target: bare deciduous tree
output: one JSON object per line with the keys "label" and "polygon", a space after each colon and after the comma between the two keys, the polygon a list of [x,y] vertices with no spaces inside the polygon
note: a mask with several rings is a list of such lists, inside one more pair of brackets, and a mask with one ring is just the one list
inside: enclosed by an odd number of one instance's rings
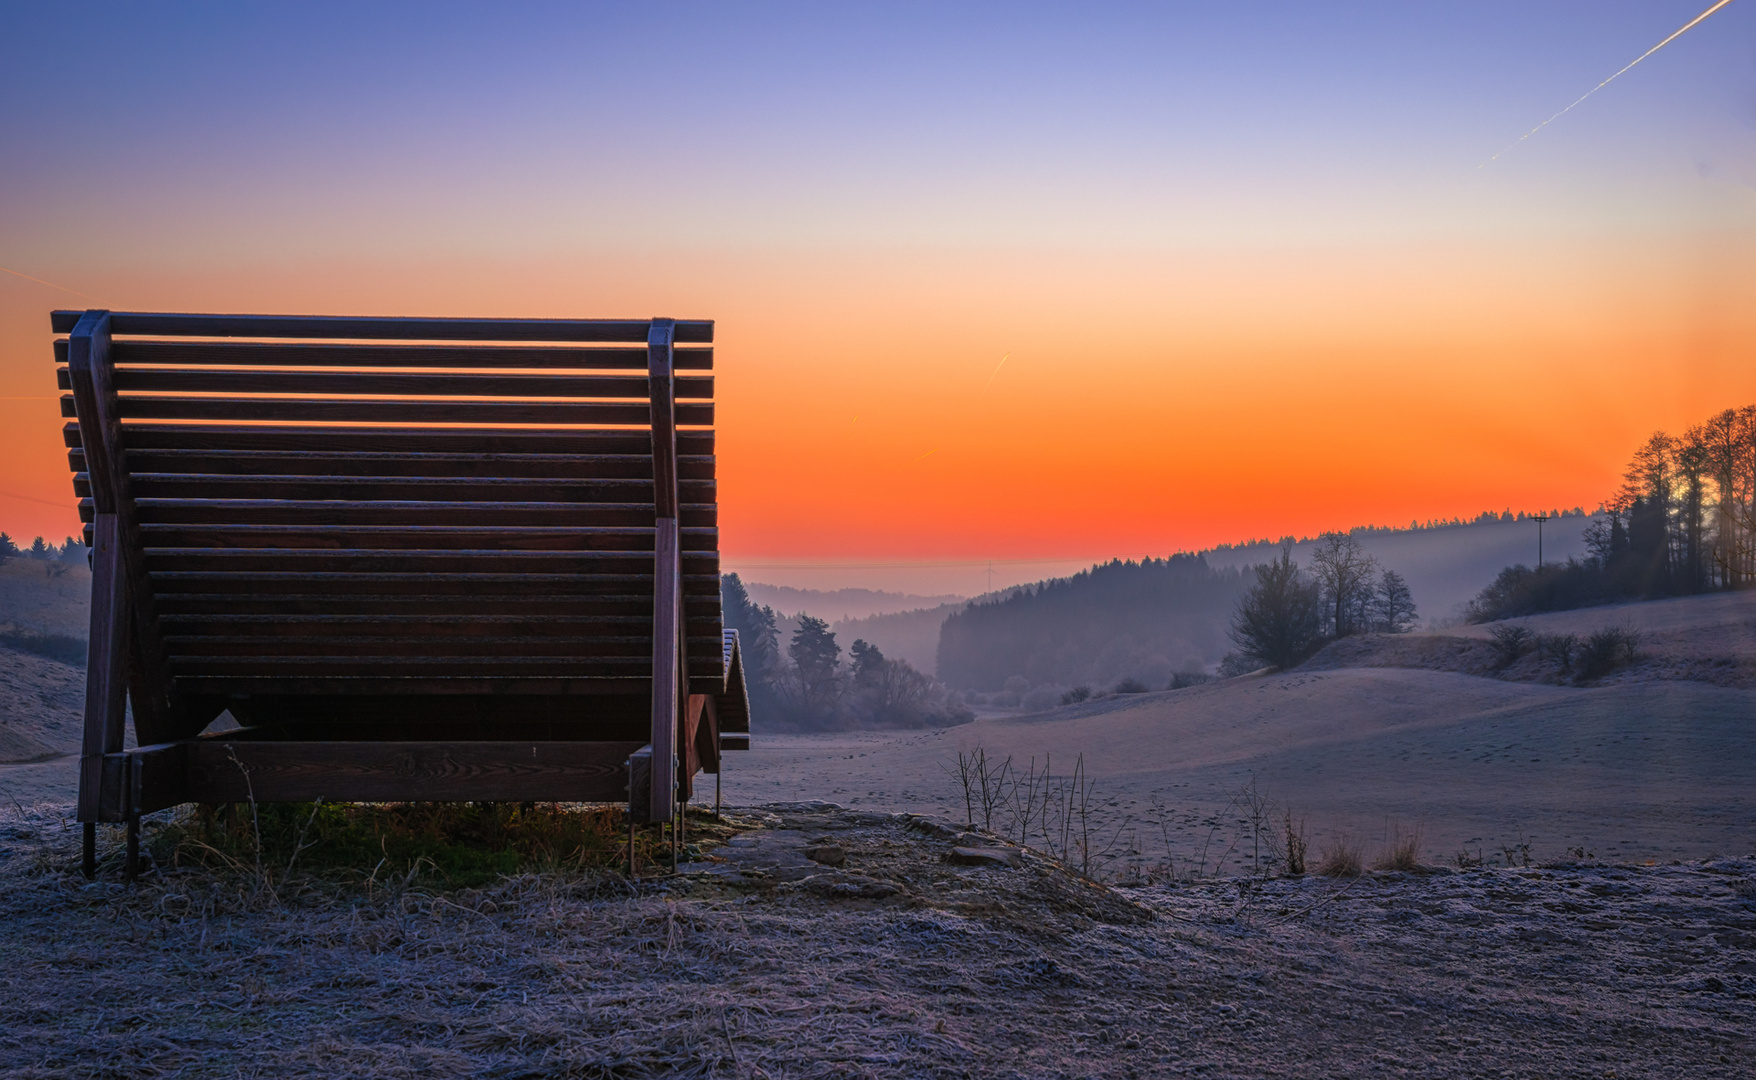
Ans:
{"label": "bare deciduous tree", "polygon": [[1320,535],[1313,553],[1313,575],[1321,591],[1329,632],[1336,637],[1344,637],[1363,629],[1361,617],[1371,600],[1374,589],[1373,575],[1377,569],[1376,560],[1366,554],[1356,538],[1349,533],[1330,532]]}

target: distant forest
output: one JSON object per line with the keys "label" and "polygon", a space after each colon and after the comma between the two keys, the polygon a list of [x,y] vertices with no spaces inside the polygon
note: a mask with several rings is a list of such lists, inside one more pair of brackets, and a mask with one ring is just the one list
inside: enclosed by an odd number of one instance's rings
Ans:
{"label": "distant forest", "polygon": [[1168,558],[1109,562],[1068,577],[1021,588],[998,600],[978,601],[946,618],[939,634],[937,675],[951,687],[988,692],[1003,690],[1013,678],[1031,686],[1046,685],[1107,687],[1129,680],[1161,688],[1181,672],[1202,673],[1205,658],[1222,652],[1227,623],[1253,572],[1210,567],[1201,555],[1176,555]]}
{"label": "distant forest", "polygon": [[1657,431],[1635,453],[1626,470],[1622,486],[1605,501],[1604,514],[1586,530],[1587,556],[1534,568],[1522,564],[1506,567],[1470,606],[1469,619],[1480,622],[1593,605],[1736,588],[1756,581],[1756,405],[1726,410],[1676,436]]}
{"label": "distant forest", "polygon": [[31,544],[22,546],[7,533],[0,530],[0,564],[11,558],[19,557],[49,561],[67,561],[84,560],[87,550],[82,543],[68,536],[61,546],[47,541],[41,536],[36,536]]}
{"label": "distant forest", "polygon": [[755,603],[736,572],[721,575],[722,608],[725,626],[737,631],[752,711],[779,725],[814,730],[944,727],[971,721],[975,714],[939,681],[899,657],[887,657],[879,647],[856,637],[845,650],[827,621],[802,613],[786,621],[769,606]]}
{"label": "distant forest", "polygon": [[[1503,523],[1534,521],[1532,513],[1507,509],[1499,512],[1484,511],[1472,518],[1457,516],[1447,519],[1412,520],[1407,526],[1379,525],[1355,526],[1345,531],[1356,537],[1368,537],[1378,534],[1407,534]],[[1308,536],[1296,538],[1289,534],[1277,539],[1262,538],[1234,543],[1220,543],[1205,551],[1220,554],[1259,548],[1275,549],[1287,544],[1306,544],[1321,538]],[[1587,511],[1580,506],[1569,509],[1554,509],[1542,513],[1545,519],[1589,518],[1604,511]]]}

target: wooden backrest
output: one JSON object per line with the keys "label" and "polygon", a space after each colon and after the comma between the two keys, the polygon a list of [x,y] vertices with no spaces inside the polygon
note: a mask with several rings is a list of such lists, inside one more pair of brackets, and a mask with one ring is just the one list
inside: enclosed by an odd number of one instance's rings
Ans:
{"label": "wooden backrest", "polygon": [[206,716],[225,700],[319,696],[644,695],[653,681],[655,522],[668,503],[678,524],[689,693],[721,694],[728,676],[720,614],[711,321],[385,319],[55,312],[63,416],[82,519],[112,514],[133,616],[136,680],[145,677],[148,708]]}

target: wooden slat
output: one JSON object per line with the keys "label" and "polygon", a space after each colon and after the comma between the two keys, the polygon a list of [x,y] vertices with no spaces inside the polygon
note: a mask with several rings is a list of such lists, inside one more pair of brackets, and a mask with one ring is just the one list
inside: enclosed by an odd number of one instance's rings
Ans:
{"label": "wooden slat", "polygon": [[[138,528],[151,557],[151,549],[315,550],[329,552],[393,553],[461,552],[494,553],[517,552],[543,553],[646,552],[653,551],[653,529],[632,526],[609,528],[528,526],[451,526],[205,525],[143,524]],[[717,530],[710,528],[684,529],[681,544],[691,552],[716,552]]]}
{"label": "wooden slat", "polygon": [[[160,572],[230,573],[311,575],[320,574],[394,574],[457,575],[492,574],[651,574],[651,555],[606,551],[414,550],[227,549],[221,548],[148,548],[145,563],[155,582]],[[683,556],[686,574],[719,574],[717,552],[690,553]]]}
{"label": "wooden slat", "polygon": [[[588,402],[469,402],[422,400],[329,400],[266,398],[132,397],[120,398],[119,413],[124,420],[223,420],[239,422],[432,424],[501,425],[649,425],[649,405]],[[677,406],[677,424],[709,426],[713,423],[713,404],[694,403]],[[72,396],[62,397],[62,416],[76,416]]]}
{"label": "wooden slat", "polygon": [[[161,589],[157,595],[161,622],[169,626],[179,619],[211,616],[242,619],[312,616],[405,616],[427,620],[451,616],[472,620],[497,617],[548,618],[592,617],[633,619],[644,625],[649,622],[653,599],[649,595],[593,596],[504,596],[460,594],[447,592],[408,596],[338,595],[290,595],[282,596],[168,593]],[[721,621],[721,608],[716,596],[687,596],[684,610],[690,622]]]}
{"label": "wooden slat", "polygon": [[[213,476],[306,476],[423,477],[453,479],[529,479],[568,483],[592,480],[651,479],[651,453],[627,454],[482,454],[374,453],[286,451],[129,450],[123,455],[129,471],[138,477],[154,474]],[[694,455],[679,457],[679,475],[682,482],[714,480],[715,463],[713,457]],[[83,449],[70,449],[69,466],[76,475],[88,469]],[[705,501],[689,495],[685,487],[683,501]]]}
{"label": "wooden slat", "polygon": [[[137,500],[142,525],[286,525],[337,527],[391,526],[652,528],[654,518],[650,503],[531,502],[356,502],[341,500],[142,499]],[[690,527],[713,528],[717,525],[717,509],[711,506],[685,506],[681,519]],[[82,504],[82,518],[89,517],[89,504]]]}
{"label": "wooden slat", "polygon": [[[398,676],[394,675],[347,676],[253,675],[190,675],[178,679],[178,687],[186,693],[211,697],[259,696],[286,697],[399,697],[407,695],[538,697],[621,697],[646,694],[650,689],[650,675],[571,677]],[[691,679],[692,692],[713,693],[718,677],[706,675]]]}
{"label": "wooden slat", "polygon": [[[650,509],[653,503],[653,481],[642,479],[594,479],[462,478],[347,476],[192,474],[134,474],[133,487],[137,500],[328,501],[419,503],[532,503],[586,505],[597,503],[643,505]],[[682,486],[682,500],[698,512],[713,512],[718,490],[714,481],[690,481]],[[76,493],[87,494],[87,488],[76,480]]]}
{"label": "wooden slat", "polygon": [[[536,618],[525,616],[405,614],[391,615],[330,614],[314,615],[277,613],[262,615],[161,616],[168,642],[175,651],[177,643],[198,638],[249,638],[253,640],[296,639],[303,641],[335,641],[364,637],[424,641],[460,641],[549,640],[563,643],[596,640],[649,641],[651,618],[640,615],[552,615]],[[711,641],[720,621],[710,614],[687,623],[691,637]]]}
{"label": "wooden slat", "polygon": [[[114,335],[449,341],[645,342],[650,320],[489,319],[305,316],[111,312]],[[677,342],[694,344],[712,342],[713,320],[685,320],[677,322]],[[56,310],[50,318],[55,333],[71,332],[81,312]]]}
{"label": "wooden slat", "polygon": [[[651,455],[650,433],[643,431],[591,429],[527,429],[485,430],[465,428],[425,428],[381,429],[313,426],[301,427],[139,423],[129,424],[127,450],[176,449],[231,451],[288,451],[334,453],[340,447],[363,453],[439,453],[491,455],[513,453],[603,453]],[[714,432],[689,430],[678,432],[679,453],[685,455],[713,455]],[[64,444],[70,448],[82,447],[78,425],[70,423],[63,427]]]}
{"label": "wooden slat", "polygon": [[[363,396],[430,396],[480,398],[578,398],[647,399],[650,385],[645,376],[516,374],[454,374],[140,368],[126,368],[115,371],[114,386],[120,393]],[[678,376],[675,389],[679,398],[712,399],[713,376]],[[70,389],[63,370],[62,389]]]}
{"label": "wooden slat", "polygon": [[[652,667],[647,657],[559,658],[441,656],[437,657],[308,655],[264,657],[194,655],[172,657],[169,664],[181,687],[183,677],[286,677],[335,679],[353,677],[498,678],[535,678],[568,679],[596,677],[651,677]],[[690,668],[690,675],[708,677],[718,674],[713,667]]]}
{"label": "wooden slat", "polygon": [[[647,370],[645,346],[592,348],[545,346],[360,345],[165,341],[116,341],[114,348],[115,363],[133,365],[192,365],[215,366],[485,368],[597,370]],[[677,348],[677,368],[684,370],[712,370],[712,347]]]}
{"label": "wooden slat", "polygon": [[[235,597],[263,597],[265,601],[314,593],[321,590],[352,589],[356,595],[410,600],[428,597],[489,602],[521,602],[533,598],[552,598],[561,603],[573,599],[624,593],[651,596],[651,576],[598,573],[536,573],[314,572],[222,572],[162,572],[151,575],[156,594],[172,599],[184,593]],[[685,575],[684,592],[690,603],[718,602],[718,579],[712,574]]]}
{"label": "wooden slat", "polygon": [[[599,636],[501,636],[486,628],[477,635],[418,632],[405,626],[398,637],[370,637],[331,632],[281,635],[237,633],[226,637],[191,637],[170,633],[165,641],[174,663],[203,661],[207,658],[257,658],[273,662],[327,659],[345,651],[345,656],[335,658],[355,663],[391,658],[406,658],[426,664],[522,659],[582,663],[619,659],[644,660],[652,654],[652,637],[628,634],[629,628],[604,627]],[[618,629],[625,636],[610,636]],[[697,670],[710,670],[705,664]]]}
{"label": "wooden slat", "polygon": [[270,742],[235,740],[198,740],[187,745],[187,799],[208,802],[284,802],[322,799],[348,801],[521,801],[620,802],[626,798],[626,761],[640,743],[508,742],[427,743],[421,742]]}

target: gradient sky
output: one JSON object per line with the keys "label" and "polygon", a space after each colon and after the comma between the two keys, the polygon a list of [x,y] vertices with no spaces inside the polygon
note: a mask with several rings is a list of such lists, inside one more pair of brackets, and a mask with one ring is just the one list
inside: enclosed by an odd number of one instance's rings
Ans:
{"label": "gradient sky", "polygon": [[996,582],[1041,576],[1034,561],[1166,552],[1231,540],[1500,509],[1593,505],[1613,488],[1630,450],[1654,428],[1679,429],[1756,394],[1756,0],[1735,2],[1497,161],[1488,158],[1700,12],[1707,1],[1530,3],[1141,5],[230,5],[8,5],[0,10],[0,265],[86,295],[0,275],[0,528],[21,536],[74,531],[45,315],[53,307],[435,315],[710,317],[718,320],[723,543],[729,563],[770,581],[946,587],[947,579],[857,567],[1002,559]]}

